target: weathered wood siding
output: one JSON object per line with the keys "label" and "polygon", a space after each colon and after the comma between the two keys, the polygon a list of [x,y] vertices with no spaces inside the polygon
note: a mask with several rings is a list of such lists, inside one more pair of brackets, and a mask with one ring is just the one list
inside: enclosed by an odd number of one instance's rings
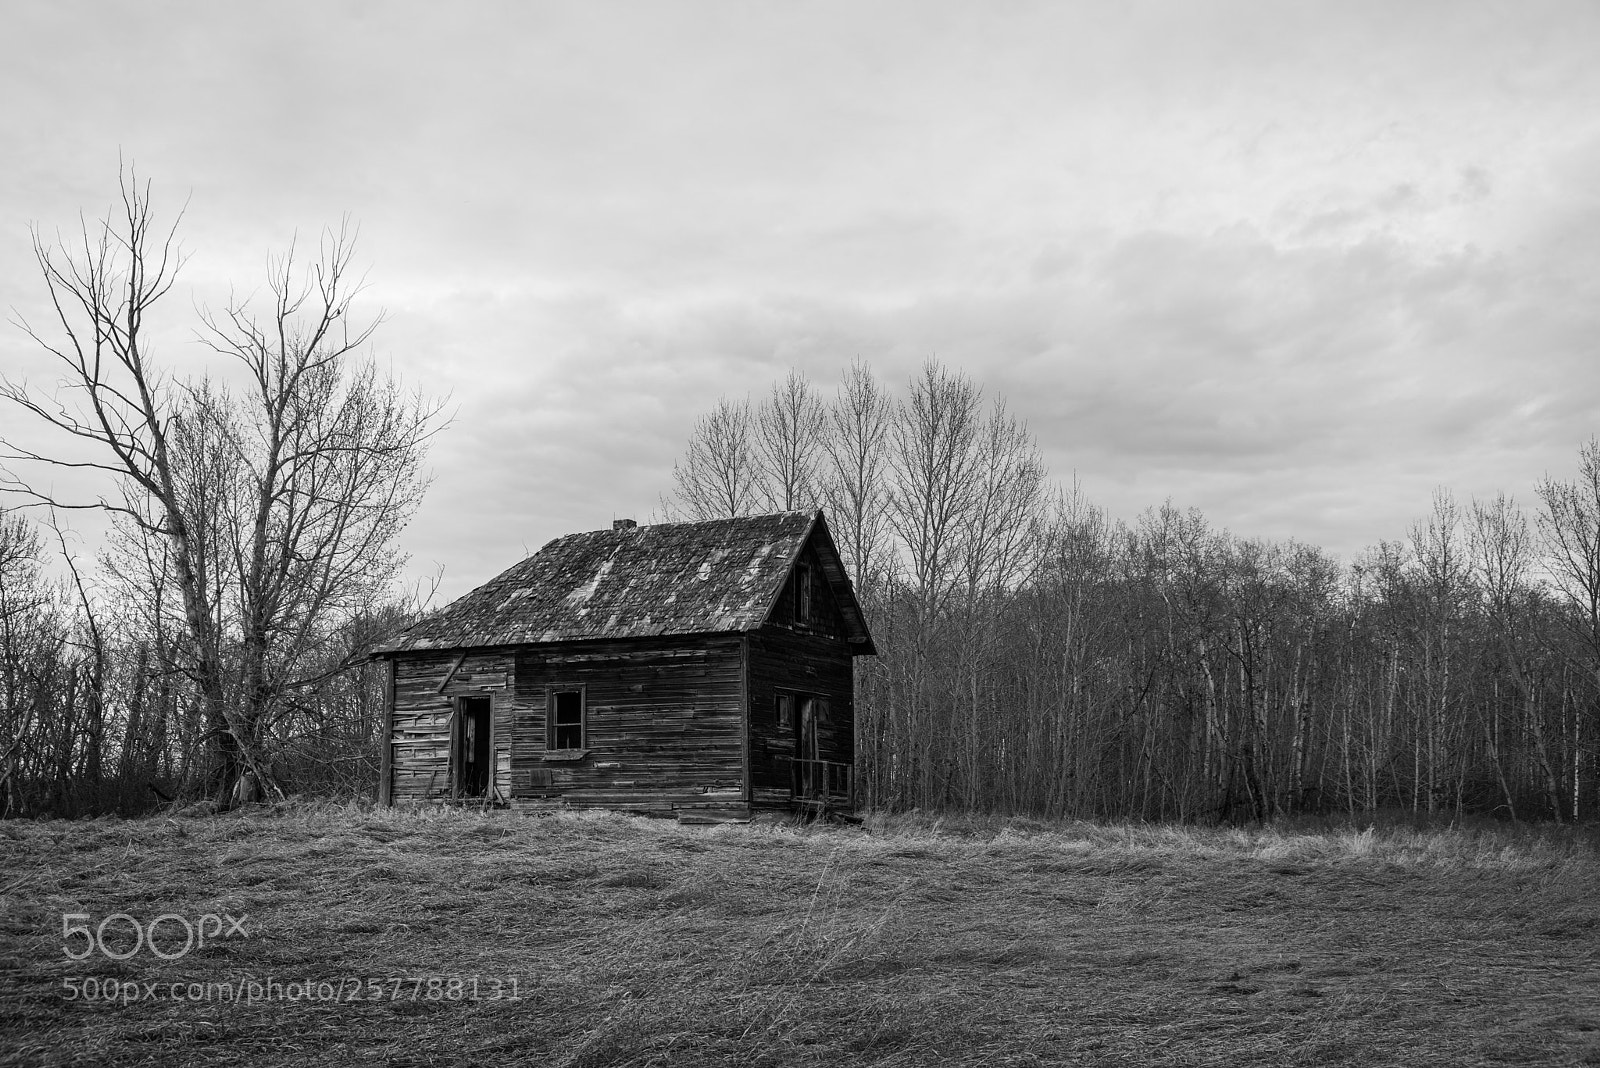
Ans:
{"label": "weathered wood siding", "polygon": [[[745,803],[742,643],[738,637],[693,637],[583,642],[521,647],[516,651],[511,790],[513,801],[534,806],[559,800],[570,804],[667,811],[676,808],[737,806]],[[587,752],[578,759],[547,759],[545,718],[549,691],[581,687],[585,694]]]}
{"label": "weathered wood siding", "polygon": [[748,693],[751,801],[757,807],[785,807],[791,799],[790,759],[796,755],[796,728],[780,729],[776,699],[780,691],[825,697],[829,705],[829,718],[818,727],[820,759],[854,765],[853,664],[842,617],[809,545],[801,554],[812,561],[814,613],[810,622],[795,619],[795,580],[787,581],[767,625],[749,637]]}
{"label": "weathered wood siding", "polygon": [[511,790],[513,658],[506,650],[469,652],[409,653],[396,656],[393,662],[393,711],[390,723],[390,794],[395,803],[449,797],[451,784],[450,767],[451,722],[457,697],[488,697],[491,701],[492,741],[496,765],[490,794],[504,800]]}
{"label": "weathered wood siding", "polygon": [[780,690],[826,697],[830,714],[818,727],[820,759],[854,765],[853,669],[848,646],[844,639],[830,639],[769,627],[749,637],[750,763],[751,801],[757,807],[783,807],[791,800],[790,758],[795,757],[796,728],[779,729],[776,698]]}

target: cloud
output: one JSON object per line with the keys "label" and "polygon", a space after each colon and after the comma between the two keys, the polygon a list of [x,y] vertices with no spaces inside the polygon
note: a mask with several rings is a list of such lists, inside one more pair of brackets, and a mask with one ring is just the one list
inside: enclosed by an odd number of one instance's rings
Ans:
{"label": "cloud", "polygon": [[1202,237],[1153,231],[1097,243],[1054,236],[1027,259],[1053,265],[1019,285],[986,292],[930,292],[897,302],[770,293],[639,306],[601,298],[530,302],[490,315],[498,337],[542,337],[515,374],[459,398],[464,412],[449,445],[451,469],[479,471],[435,492],[429,505],[474,509],[507,525],[501,541],[603,525],[615,514],[641,514],[670,486],[670,467],[694,418],[720,394],[759,394],[789,366],[801,366],[826,391],[849,360],[861,355],[894,387],[931,355],[968,372],[1031,424],[1058,477],[1076,469],[1092,493],[1125,517],[1170,496],[1247,535],[1301,538],[1350,556],[1366,544],[1397,535],[1440,481],[1477,493],[1526,489],[1543,465],[1561,461],[1584,434],[1600,392],[1600,373],[1585,357],[1595,314],[1575,314],[1541,284],[1556,275],[1600,298],[1594,281],[1573,277],[1543,249],[1496,257],[1465,248],[1447,254],[1380,237],[1350,246],[1282,246],[1245,226]]}
{"label": "cloud", "polygon": [[[0,182],[0,292],[31,316],[39,301],[23,223],[68,223],[108,201],[119,152],[138,161],[171,208],[189,198],[185,241],[194,252],[158,350],[184,373],[211,369],[186,337],[189,303],[217,306],[231,284],[254,286],[266,252],[353,212],[372,271],[368,305],[390,310],[375,352],[409,382],[453,398],[457,422],[434,446],[435,486],[406,539],[420,566],[447,564],[447,595],[490,575],[547,538],[653,508],[692,420],[721,394],[758,393],[793,365],[825,387],[858,355],[896,386],[930,355],[966,370],[1030,421],[1058,475],[1077,469],[1090,493],[1124,516],[1170,496],[1245,534],[1302,537],[1347,554],[1404,528],[1440,481],[1467,493],[1525,489],[1593,432],[1600,240],[1600,16],[1591,5],[1552,3],[1533,11],[1467,3],[1307,6],[1210,0],[1178,5],[916,4],[288,4],[260,10],[197,4],[109,11],[13,4],[0,17],[7,39],[31,42],[0,71],[0,137],[16,148]],[[12,336],[0,342],[8,368],[34,360]]]}

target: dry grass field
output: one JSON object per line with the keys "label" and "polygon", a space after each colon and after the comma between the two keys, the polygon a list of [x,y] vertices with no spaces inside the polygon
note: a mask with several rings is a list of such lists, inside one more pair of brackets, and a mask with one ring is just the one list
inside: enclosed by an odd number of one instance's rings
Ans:
{"label": "dry grass field", "polygon": [[[19,1064],[172,1065],[1384,1065],[1600,1065],[1600,861],[1593,842],[1569,831],[1276,829],[1246,830],[873,818],[861,829],[772,825],[701,827],[604,814],[534,817],[446,812],[386,813],[349,807],[300,809],[216,818],[0,823],[0,1061]],[[136,944],[131,925],[162,917],[154,947]],[[115,913],[99,943],[62,925],[95,927]],[[185,952],[185,919],[210,936]],[[231,933],[206,914],[243,920]]]}

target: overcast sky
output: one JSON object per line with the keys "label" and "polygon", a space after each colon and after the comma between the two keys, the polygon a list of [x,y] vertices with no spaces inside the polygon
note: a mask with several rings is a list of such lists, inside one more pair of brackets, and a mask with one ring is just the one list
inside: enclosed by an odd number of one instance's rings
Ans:
{"label": "overcast sky", "polygon": [[[167,217],[188,200],[182,240],[193,255],[166,309],[159,356],[186,373],[205,369],[206,353],[188,339],[195,307],[260,284],[266,254],[349,213],[359,223],[369,311],[388,311],[373,352],[406,380],[450,397],[456,420],[433,449],[434,486],[404,541],[419,572],[443,565],[445,598],[464,592],[554,536],[651,514],[693,420],[721,394],[758,394],[792,365],[827,389],[856,355],[897,386],[930,354],[967,372],[1030,423],[1053,471],[1122,518],[1169,498],[1242,535],[1313,541],[1346,559],[1426,513],[1436,484],[1465,497],[1507,490],[1529,505],[1538,478],[1574,472],[1578,444],[1600,430],[1600,12],[1596,3],[984,2],[91,4],[6,2],[1,9],[0,305],[38,320],[43,296],[26,234],[101,212],[114,194],[119,152],[150,178]],[[0,328],[2,367],[44,383],[52,373],[17,330]]]}

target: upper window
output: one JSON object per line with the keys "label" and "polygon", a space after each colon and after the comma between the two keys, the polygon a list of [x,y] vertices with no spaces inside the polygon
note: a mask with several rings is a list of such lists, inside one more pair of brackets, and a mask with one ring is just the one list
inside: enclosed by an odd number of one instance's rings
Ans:
{"label": "upper window", "polygon": [[586,740],[586,723],[584,693],[581,689],[567,690],[553,690],[549,692],[547,722],[547,748],[552,750],[584,748]]}
{"label": "upper window", "polygon": [[813,570],[810,561],[802,560],[797,563],[794,574],[794,596],[795,618],[797,622],[808,623],[813,622],[815,612]]}

